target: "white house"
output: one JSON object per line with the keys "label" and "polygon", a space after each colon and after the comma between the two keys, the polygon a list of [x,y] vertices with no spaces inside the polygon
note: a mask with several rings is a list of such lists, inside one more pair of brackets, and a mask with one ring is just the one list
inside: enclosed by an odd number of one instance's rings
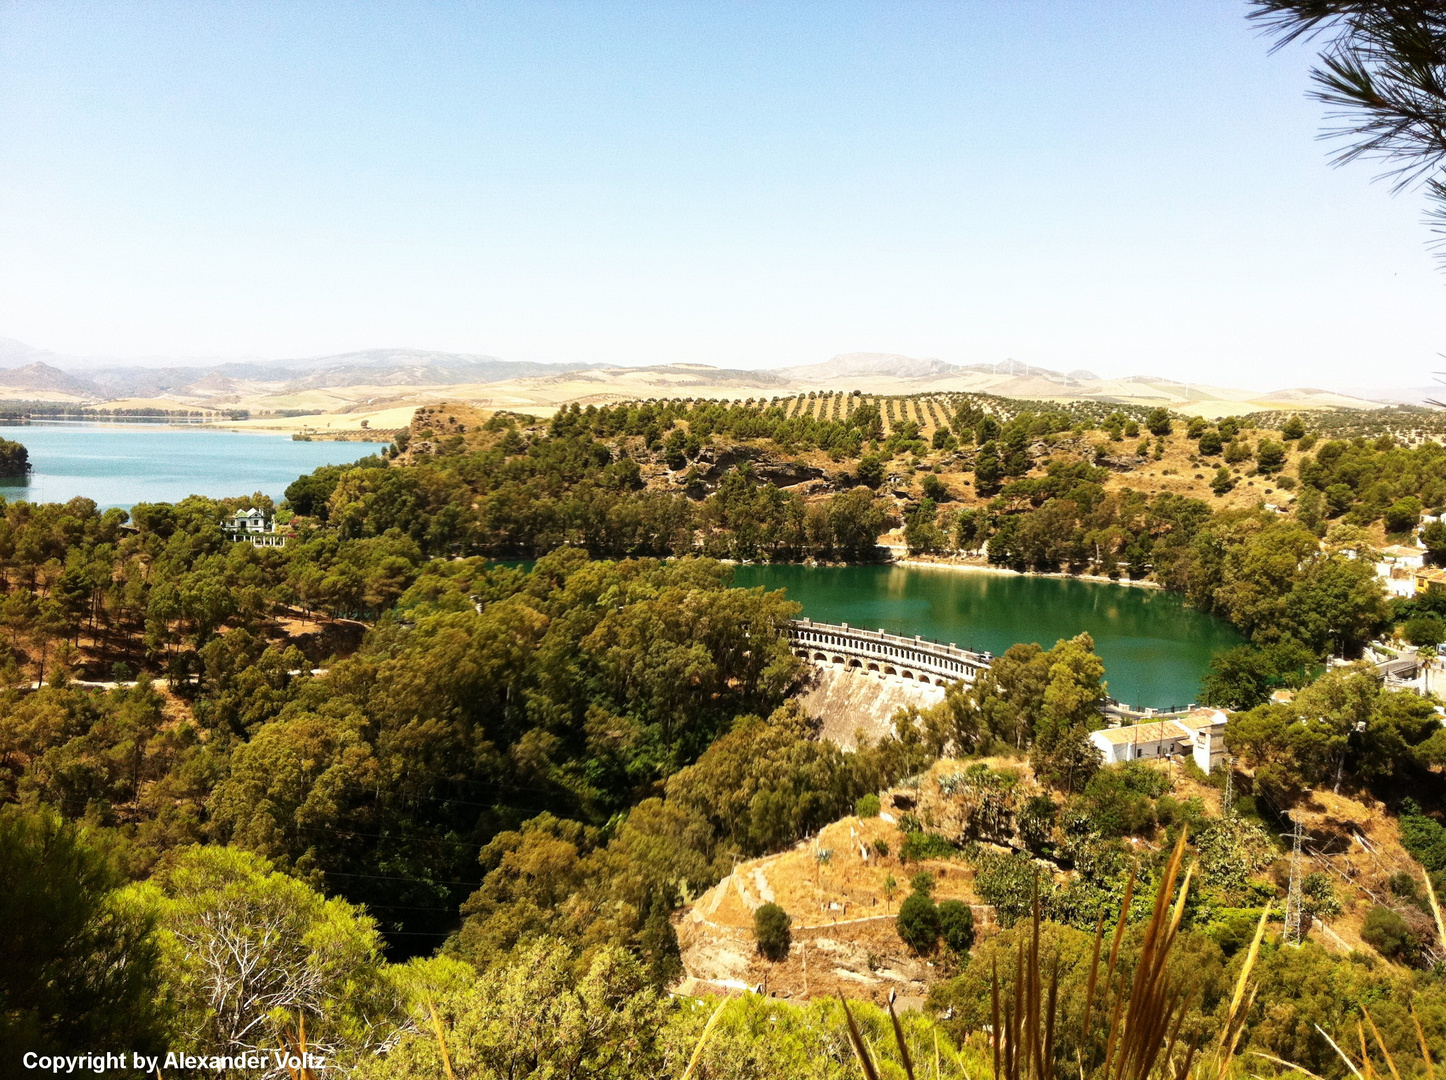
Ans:
{"label": "white house", "polygon": [[266,512],[253,507],[244,511],[237,511],[222,523],[222,529],[232,541],[248,541],[257,547],[284,547],[288,535],[270,521]]}
{"label": "white house", "polygon": [[1220,709],[1197,708],[1181,717],[1095,731],[1088,736],[1107,764],[1144,759],[1155,759],[1190,754],[1197,766],[1207,773],[1222,760],[1226,753],[1223,738],[1228,716]]}
{"label": "white house", "polygon": [[1375,565],[1376,574],[1382,578],[1387,592],[1392,596],[1413,597],[1417,590],[1416,574],[1424,568],[1427,553],[1425,549],[1402,545],[1390,545],[1380,550],[1380,557]]}
{"label": "white house", "polygon": [[1179,752],[1180,745],[1187,737],[1186,732],[1173,719],[1121,727],[1103,729],[1090,733],[1089,739],[1100,751],[1106,764],[1140,759],[1169,757]]}

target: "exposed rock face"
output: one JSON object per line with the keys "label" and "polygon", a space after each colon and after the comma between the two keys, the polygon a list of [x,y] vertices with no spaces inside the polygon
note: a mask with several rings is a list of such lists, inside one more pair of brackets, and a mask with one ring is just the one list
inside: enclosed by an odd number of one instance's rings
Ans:
{"label": "exposed rock face", "polygon": [[770,482],[781,489],[826,477],[824,470],[798,461],[778,458],[760,448],[741,445],[721,449],[705,448],[698,456],[694,464],[711,491],[729,470],[747,463],[754,477],[761,482]]}
{"label": "exposed rock face", "polygon": [[893,732],[891,718],[898,709],[912,705],[922,708],[934,705],[944,699],[944,688],[891,676],[882,676],[830,664],[817,666],[809,683],[798,699],[805,712],[823,721],[822,736],[847,749],[855,748],[860,734],[872,743]]}

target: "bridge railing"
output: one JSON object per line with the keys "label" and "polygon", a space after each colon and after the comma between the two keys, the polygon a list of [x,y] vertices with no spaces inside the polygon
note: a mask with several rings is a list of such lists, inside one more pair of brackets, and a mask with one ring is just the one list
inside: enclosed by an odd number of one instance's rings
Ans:
{"label": "bridge railing", "polygon": [[950,661],[973,668],[987,667],[993,658],[991,653],[963,648],[954,643],[946,644],[917,636],[912,638],[890,633],[884,630],[870,630],[842,624],[819,623],[806,619],[792,620],[790,628],[790,637],[801,637],[808,633],[838,637],[862,649],[872,652],[874,648],[885,647],[897,649],[917,658],[916,662],[927,664],[931,661]]}

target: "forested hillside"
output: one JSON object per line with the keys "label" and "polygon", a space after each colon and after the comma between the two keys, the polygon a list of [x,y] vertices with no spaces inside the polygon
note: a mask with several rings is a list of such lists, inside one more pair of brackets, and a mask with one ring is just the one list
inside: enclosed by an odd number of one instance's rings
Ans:
{"label": "forested hillside", "polygon": [[[1021,940],[1017,929],[967,945],[954,907],[929,937],[929,882],[903,873],[910,859],[957,858],[1006,926],[1027,915],[1038,887],[1044,946],[1074,957],[1132,880],[1142,900],[1119,941],[1119,964],[1147,963],[1144,929],[1177,837],[1202,874],[1181,906],[1176,974],[1203,973],[1188,1023],[1205,1044],[1235,1022],[1224,988],[1245,962],[1240,928],[1282,901],[1276,834],[1324,788],[1379,801],[1413,862],[1382,897],[1358,955],[1264,943],[1240,1047],[1295,1059],[1332,1079],[1346,1072],[1310,1024],[1338,1030],[1368,1005],[1392,1054],[1414,1075],[1425,1067],[1408,1012],[1380,1002],[1414,992],[1426,1038],[1446,1039],[1440,944],[1423,875],[1446,873],[1440,717],[1420,698],[1382,689],[1366,670],[1319,671],[1318,660],[1392,624],[1434,618],[1429,602],[1389,607],[1362,551],[1441,497],[1437,445],[1316,441],[1294,426],[1273,434],[1224,423],[1192,432],[1182,418],[988,409],[977,402],[878,403],[841,397],[764,407],[689,403],[561,413],[545,425],[505,414],[425,413],[386,455],[298,478],[279,507],[259,496],[99,511],[94,503],[5,503],[0,523],[4,673],[0,712],[0,952],[17,959],[0,978],[0,1033],[9,1043],[84,1051],[120,1030],[136,1049],[182,1047],[222,1054],[306,1039],[359,1076],[435,1076],[446,1045],[458,1075],[681,1076],[708,1012],[664,993],[682,974],[677,913],[748,858],[782,851],[951,759],[1014,759],[1035,785],[1012,833],[939,842],[923,808],[890,853],[923,929],[901,922],[899,936],[935,972],[937,1013],[909,1020],[905,1032],[977,1066],[986,971]],[[1221,816],[1136,769],[1101,769],[1089,744],[1108,676],[1088,637],[1009,649],[976,685],[956,685],[937,709],[901,713],[892,738],[848,752],[825,741],[791,698],[802,672],[780,631],[798,609],[780,594],[730,588],[730,567],[713,557],[868,559],[891,520],[912,537],[969,535],[967,550],[1004,551],[997,537],[1080,527],[1096,511],[1103,523],[1083,550],[1135,552],[1139,569],[1245,628],[1254,643],[1217,664],[1206,690],[1245,710],[1229,729],[1240,815],[1259,835],[1261,865],[1222,886]],[[858,1067],[835,1008],[751,1001],[731,1006],[701,1057],[699,1076],[848,1075]],[[1127,487],[1160,461],[1211,457],[1211,433],[1254,454],[1239,477],[1298,494],[1288,514],[1220,497]],[[279,549],[232,541],[221,526],[228,513],[251,504],[276,513],[289,538]],[[1356,985],[1348,1004],[1297,1001],[1289,1024],[1279,1018],[1296,969],[1316,985]],[[1070,959],[1062,1008],[1074,1025],[1088,996]],[[873,1046],[890,1037],[887,1014],[862,1010]],[[788,950],[786,911],[759,948]],[[1171,428],[1131,446],[1130,424]],[[1263,703],[1281,685],[1300,690],[1291,704]]]}

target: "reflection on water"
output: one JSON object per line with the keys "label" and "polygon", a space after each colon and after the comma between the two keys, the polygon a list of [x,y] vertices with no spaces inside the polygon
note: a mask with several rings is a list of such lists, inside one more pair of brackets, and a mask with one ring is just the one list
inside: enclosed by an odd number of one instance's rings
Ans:
{"label": "reflection on water", "polygon": [[736,585],[787,589],[790,598],[802,604],[806,617],[955,643],[964,647],[1000,653],[1016,642],[1038,642],[1047,647],[1059,639],[1090,632],[1105,664],[1111,695],[1130,704],[1155,708],[1187,704],[1197,699],[1199,681],[1211,657],[1241,642],[1239,635],[1224,621],[1186,607],[1177,593],[1063,578],[973,572],[949,568],[889,566],[818,567],[761,565],[736,568]]}

